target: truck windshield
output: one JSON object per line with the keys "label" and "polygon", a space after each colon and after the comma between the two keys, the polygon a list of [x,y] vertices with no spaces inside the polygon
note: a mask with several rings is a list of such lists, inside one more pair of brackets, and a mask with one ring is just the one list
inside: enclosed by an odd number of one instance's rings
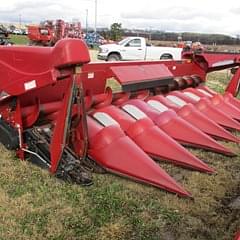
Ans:
{"label": "truck windshield", "polygon": [[129,42],[129,38],[126,38],[118,42],[119,45],[124,45],[128,40]]}

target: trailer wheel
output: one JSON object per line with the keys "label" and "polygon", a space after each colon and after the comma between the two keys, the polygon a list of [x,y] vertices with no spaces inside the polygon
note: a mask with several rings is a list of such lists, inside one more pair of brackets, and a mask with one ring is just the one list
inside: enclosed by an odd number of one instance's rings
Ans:
{"label": "trailer wheel", "polygon": [[111,54],[107,57],[107,61],[120,61],[121,59],[120,55],[118,54],[113,53]]}
{"label": "trailer wheel", "polygon": [[168,59],[172,60],[173,58],[173,56],[172,55],[168,53],[165,53],[160,56],[160,60],[166,60]]}

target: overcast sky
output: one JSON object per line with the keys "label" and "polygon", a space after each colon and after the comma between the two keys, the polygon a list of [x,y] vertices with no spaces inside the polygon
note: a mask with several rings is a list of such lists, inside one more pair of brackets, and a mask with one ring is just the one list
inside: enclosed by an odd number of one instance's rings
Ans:
{"label": "overcast sky", "polygon": [[[223,1],[211,0],[131,0],[97,0],[97,27],[108,27],[114,22],[120,22],[124,28],[158,29],[159,30],[185,32],[183,31],[210,33],[222,33],[232,35],[240,34],[240,1],[234,0]],[[20,15],[23,22],[29,23],[30,22],[36,23],[46,19],[63,19],[70,22],[73,18],[80,20],[83,26],[85,26],[86,16],[86,9],[88,9],[88,20],[89,26],[94,26],[95,12],[95,0],[19,0],[9,0],[5,1],[1,1],[0,16],[0,22],[19,22]]]}

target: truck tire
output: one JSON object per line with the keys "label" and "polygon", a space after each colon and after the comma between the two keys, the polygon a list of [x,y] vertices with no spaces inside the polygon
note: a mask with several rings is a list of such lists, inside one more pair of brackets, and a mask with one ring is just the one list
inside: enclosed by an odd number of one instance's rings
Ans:
{"label": "truck tire", "polygon": [[174,59],[173,58],[173,56],[172,55],[168,53],[165,53],[160,56],[160,60]]}
{"label": "truck tire", "polygon": [[121,59],[120,55],[115,53],[111,53],[113,54],[109,54],[107,58],[107,61],[120,61]]}

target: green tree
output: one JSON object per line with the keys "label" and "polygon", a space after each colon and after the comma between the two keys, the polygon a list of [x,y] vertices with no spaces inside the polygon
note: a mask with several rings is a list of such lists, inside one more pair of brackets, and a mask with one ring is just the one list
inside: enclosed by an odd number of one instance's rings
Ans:
{"label": "green tree", "polygon": [[123,33],[122,24],[120,23],[113,23],[110,28],[110,36],[112,40],[117,41],[121,39]]}

